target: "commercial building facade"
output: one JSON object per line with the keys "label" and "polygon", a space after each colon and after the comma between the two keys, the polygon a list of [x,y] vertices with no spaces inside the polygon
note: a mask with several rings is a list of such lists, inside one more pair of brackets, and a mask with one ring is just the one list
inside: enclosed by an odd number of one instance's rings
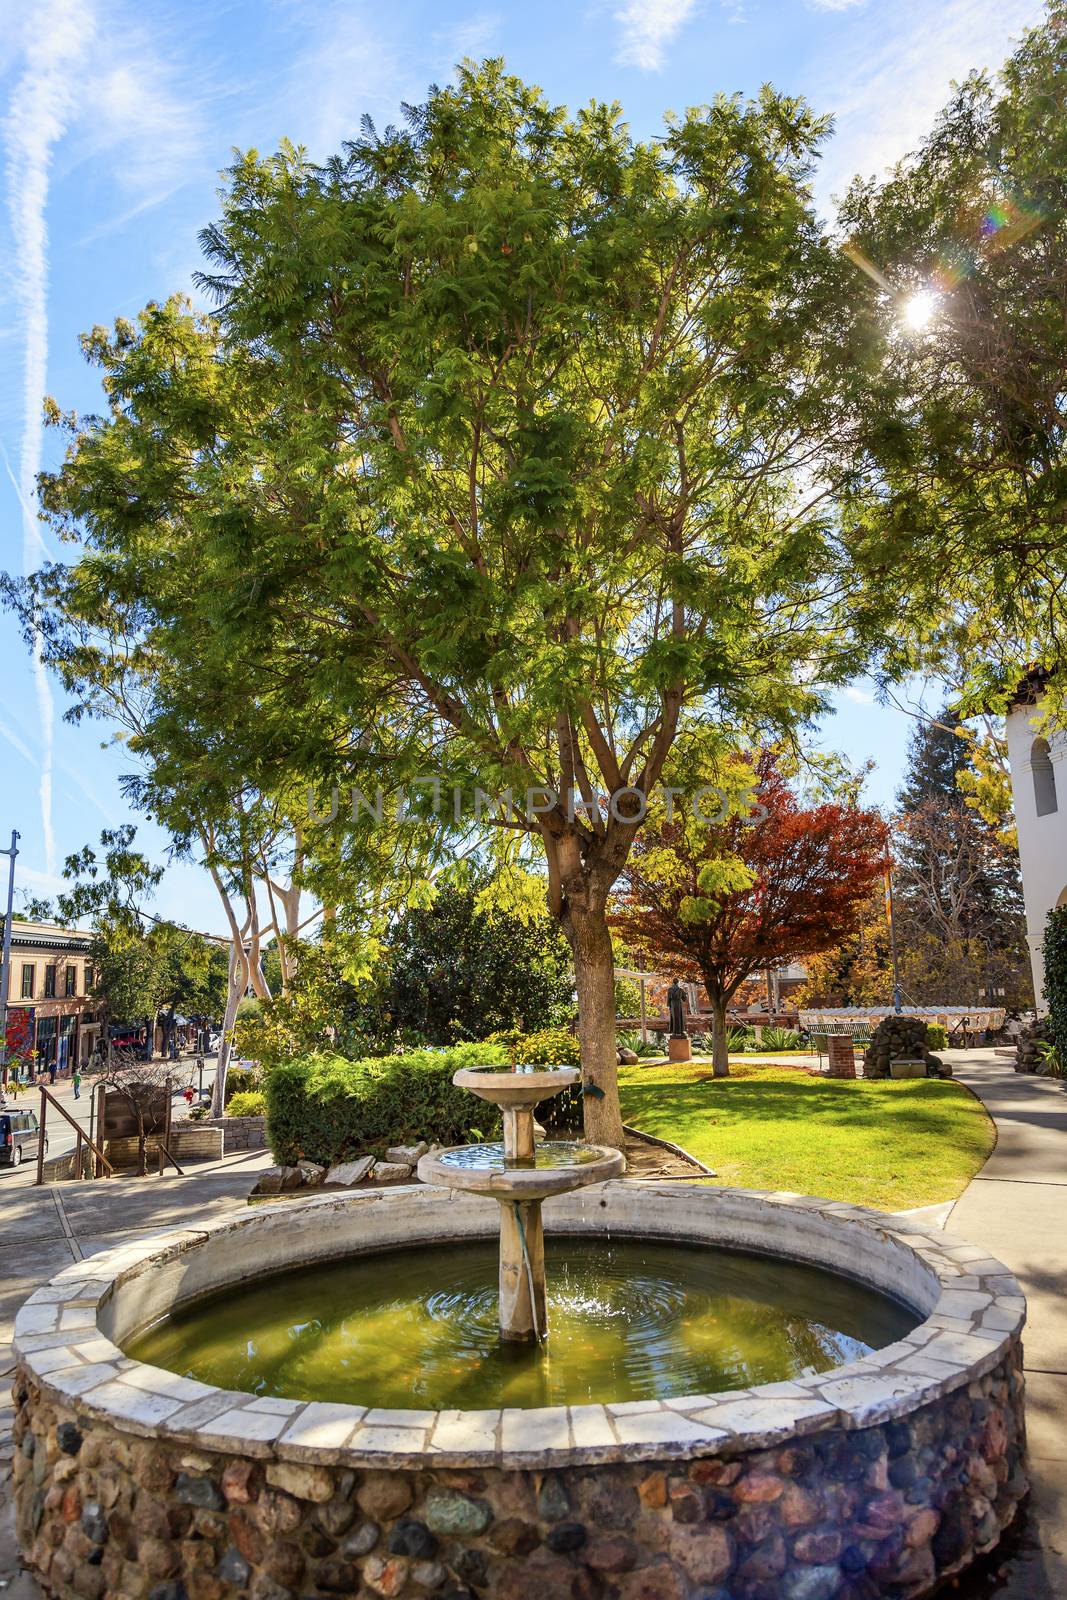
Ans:
{"label": "commercial building facade", "polygon": [[9,1063],[24,1062],[34,1070],[56,1069],[58,1073],[67,1073],[77,1063],[83,1066],[102,1037],[101,1019],[102,1007],[92,995],[91,934],[83,930],[70,930],[47,924],[12,921],[11,960],[7,1001],[7,1038]]}

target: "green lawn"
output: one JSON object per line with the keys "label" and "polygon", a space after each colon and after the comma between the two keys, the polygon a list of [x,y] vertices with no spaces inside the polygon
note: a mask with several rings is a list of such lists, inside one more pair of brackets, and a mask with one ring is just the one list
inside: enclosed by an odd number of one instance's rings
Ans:
{"label": "green lawn", "polygon": [[638,1129],[674,1141],[716,1171],[715,1182],[731,1186],[792,1191],[895,1210],[955,1199],[988,1156],[995,1141],[995,1128],[979,1102],[960,1086],[937,1080],[871,1081],[822,1079],[793,1068],[732,1061],[730,1078],[714,1081],[708,1063],[620,1067],[619,1078],[624,1119]]}

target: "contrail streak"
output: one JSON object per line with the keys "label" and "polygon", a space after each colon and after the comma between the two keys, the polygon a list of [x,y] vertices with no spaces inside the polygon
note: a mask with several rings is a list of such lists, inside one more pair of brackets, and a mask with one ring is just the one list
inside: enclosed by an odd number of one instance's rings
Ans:
{"label": "contrail streak", "polygon": [[[91,8],[77,0],[53,0],[31,11],[23,71],[15,87],[5,126],[7,192],[14,246],[14,293],[22,315],[23,347],[23,421],[18,467],[18,486],[22,510],[24,571],[33,572],[45,551],[34,511],[37,478],[42,463],[43,427],[42,402],[47,383],[48,333],[48,246],[47,205],[52,151],[66,130],[73,108],[77,69],[93,31]],[[35,688],[41,727],[39,793],[47,870],[54,874],[56,853],[52,814],[54,704],[38,635],[33,642]]]}

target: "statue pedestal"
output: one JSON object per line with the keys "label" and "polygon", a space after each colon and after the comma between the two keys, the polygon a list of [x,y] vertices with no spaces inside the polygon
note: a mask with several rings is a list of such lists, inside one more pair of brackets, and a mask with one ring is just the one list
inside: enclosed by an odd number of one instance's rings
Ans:
{"label": "statue pedestal", "polygon": [[675,1037],[671,1036],[668,1041],[668,1053],[670,1061],[688,1061],[692,1059],[692,1050],[691,1041],[688,1036]]}

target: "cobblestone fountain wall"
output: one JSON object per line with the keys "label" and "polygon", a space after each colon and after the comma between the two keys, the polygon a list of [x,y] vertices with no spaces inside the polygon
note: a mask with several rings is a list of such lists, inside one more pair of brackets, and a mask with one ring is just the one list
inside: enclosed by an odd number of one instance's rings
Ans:
{"label": "cobblestone fountain wall", "polygon": [[161,1600],[292,1600],[313,1595],[490,1597],[494,1600],[615,1600],[858,1600],[919,1594],[996,1542],[1024,1494],[1021,1364],[1017,1346],[1009,1359],[979,1380],[905,1418],[857,1431],[831,1429],[776,1447],[669,1463],[628,1463],[545,1471],[367,1470],[259,1460],[126,1436],[45,1399],[24,1377],[19,1379],[15,1474],[20,1538],[34,1568],[56,1596]]}
{"label": "cobblestone fountain wall", "polygon": [[214,1283],[315,1252],[329,1256],[418,1237],[485,1233],[493,1213],[441,1191],[410,1189],[256,1209],[247,1217],[138,1243],[78,1263],[27,1302],[17,1322],[15,1494],[21,1547],[47,1590],[62,1600],[327,1600],[330,1596],[415,1600],[901,1600],[924,1594],[996,1542],[1026,1491],[1021,1338],[1024,1306],[1013,1278],[973,1247],[919,1231],[911,1222],[799,1197],[610,1183],[555,1207],[556,1226],[583,1230],[596,1225],[749,1246],[757,1236],[783,1254],[849,1264],[854,1273],[915,1303],[918,1326],[897,1344],[829,1373],[737,1392],[645,1402],[478,1412],[386,1411],[226,1392],[125,1358],[120,1344],[137,1324]]}

